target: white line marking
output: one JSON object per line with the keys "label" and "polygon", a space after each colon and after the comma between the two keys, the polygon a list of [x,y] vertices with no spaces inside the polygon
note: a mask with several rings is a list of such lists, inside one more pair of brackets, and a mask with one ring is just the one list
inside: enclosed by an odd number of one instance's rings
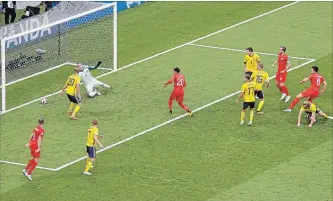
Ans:
{"label": "white line marking", "polygon": [[[188,114],[184,114],[169,120],[165,122],[155,126],[147,130],[143,131],[125,139],[108,146],[103,149],[97,151],[97,153],[100,153],[119,145],[138,137],[145,134],[149,133],[149,132],[176,121],[185,117],[189,115]],[[200,107],[192,111],[194,112],[192,113],[197,112],[217,103],[234,96],[240,93],[240,91],[236,91],[236,92],[230,94]],[[84,156],[61,166],[56,168],[55,170],[58,171],[71,165],[86,159],[87,156]],[[289,70],[287,71],[289,72],[302,67],[310,63],[315,61],[314,59],[310,61],[308,61]],[[270,80],[275,78],[275,76],[272,76],[271,78],[270,76]]]}
{"label": "white line marking", "polygon": [[[244,54],[245,50],[244,50],[229,48],[221,47],[205,45],[197,44],[188,44],[188,45],[200,47],[207,48],[209,48],[223,50],[234,51],[239,52],[243,52]],[[255,52],[261,55],[275,56],[279,56],[276,54],[260,52]],[[308,58],[304,58],[300,57],[288,56],[291,58],[302,60],[306,60],[309,61],[313,59]]]}
{"label": "white line marking", "polygon": [[[2,160],[0,160],[0,163],[2,163],[14,165],[22,166],[26,166],[26,164],[24,164],[13,162]],[[49,168],[37,166],[36,168],[44,170],[55,171],[57,170],[53,168]]]}
{"label": "white line marking", "polygon": [[[100,78],[118,71],[126,69],[137,64],[141,63],[159,56],[167,53],[185,46],[209,37],[228,30],[241,25],[257,19],[265,16],[275,12],[293,5],[299,3],[299,0],[295,2],[291,3],[278,8],[262,14],[249,19],[238,23],[228,27],[212,33],[207,35],[191,41],[178,46],[146,58],[122,67],[115,71],[108,72],[102,75],[96,77],[96,78]],[[27,103],[17,106],[0,113],[0,115],[10,112],[35,102],[39,101],[42,97],[40,97]],[[53,93],[43,97],[49,97],[54,95],[60,93],[60,91]]]}

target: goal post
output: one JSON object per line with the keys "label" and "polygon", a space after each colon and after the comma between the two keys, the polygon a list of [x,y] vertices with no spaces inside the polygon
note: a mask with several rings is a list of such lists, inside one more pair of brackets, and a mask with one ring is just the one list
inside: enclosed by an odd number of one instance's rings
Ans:
{"label": "goal post", "polygon": [[[77,63],[82,63],[86,65],[94,65],[99,61],[103,61],[103,69],[117,71],[117,2],[109,3],[87,2],[79,2],[62,2],[55,8],[45,13],[19,21],[13,25],[0,27],[1,47],[1,106],[1,113],[6,112],[9,108],[18,107],[21,103],[17,105],[9,104],[7,87],[14,84],[45,73],[52,73],[50,71],[60,68],[65,68]],[[22,27],[28,29],[22,31]],[[10,94],[11,98],[15,94]],[[35,99],[40,98],[36,95]]]}

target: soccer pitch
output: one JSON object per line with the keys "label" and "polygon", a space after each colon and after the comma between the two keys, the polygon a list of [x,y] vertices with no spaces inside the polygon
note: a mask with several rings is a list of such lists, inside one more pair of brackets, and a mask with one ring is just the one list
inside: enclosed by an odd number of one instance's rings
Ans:
{"label": "soccer pitch", "polygon": [[[287,84],[293,97],[308,85],[299,85],[298,81],[309,74],[311,64],[317,64],[328,83],[332,83],[332,3],[306,3],[296,3],[281,7],[284,3],[250,3],[259,15],[252,12],[244,12],[248,3],[227,2],[201,3],[177,2],[173,3],[159,2],[144,5],[119,15],[119,35],[124,37],[119,40],[119,60],[124,67],[116,73],[96,72],[100,79],[112,86],[112,91],[102,91],[103,96],[92,99],[85,98],[79,115],[80,121],[69,121],[67,114],[67,98],[51,95],[48,106],[33,103],[1,115],[1,197],[7,200],[21,200],[40,187],[49,188],[47,192],[38,192],[40,200],[56,200],[62,193],[71,192],[69,200],[94,198],[93,192],[97,191],[102,200],[330,200],[332,192],[332,121],[320,119],[313,129],[295,127],[299,105],[291,114],[282,112],[289,104],[281,103],[273,79],[271,88],[265,90],[264,116],[255,115],[253,127],[239,126],[240,104],[234,103],[242,81],[243,68],[242,61],[245,47],[254,46],[271,77],[276,73],[272,67],[279,45],[287,45],[287,52],[291,57],[293,68],[289,74]],[[32,99],[23,95],[39,97],[39,93],[46,93],[45,86],[61,87],[71,69],[68,65],[48,74],[13,85],[11,103],[15,105]],[[29,151],[23,148],[35,123],[41,115],[46,119],[46,136],[43,143],[41,166],[33,175],[34,180],[30,184],[19,172],[29,157]],[[102,141],[104,145],[110,145],[99,156],[91,179],[81,175],[84,164],[86,131],[93,117],[100,119],[100,132],[106,136]],[[185,92],[185,102],[194,112],[194,118],[188,118],[174,103],[174,115],[168,114],[167,102],[171,87],[163,91],[162,84],[170,78],[173,66],[179,66],[187,79],[188,86]],[[325,112],[332,116],[332,86],[329,85],[324,95],[314,101]],[[159,11],[165,15],[155,18],[157,24],[167,26],[159,30],[146,21],[153,14],[158,15]],[[85,188],[87,183],[97,187],[90,189]],[[129,24],[133,26],[133,33],[128,33]],[[206,13],[202,19],[195,13]],[[137,39],[130,40],[135,34]],[[176,11],[185,9],[189,12]],[[147,37],[149,31],[153,34]],[[35,86],[36,81],[41,84]]]}

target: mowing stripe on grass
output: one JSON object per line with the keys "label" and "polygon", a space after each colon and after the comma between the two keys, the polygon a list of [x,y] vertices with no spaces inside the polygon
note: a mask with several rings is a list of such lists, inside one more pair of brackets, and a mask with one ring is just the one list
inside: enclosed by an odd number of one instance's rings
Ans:
{"label": "mowing stripe on grass", "polygon": [[[189,115],[188,114],[184,114],[164,122],[151,128],[136,134],[132,136],[108,146],[103,149],[97,151],[97,153],[100,153],[117,146],[133,139],[145,134],[149,133],[149,132],[176,121],[185,117]],[[236,92],[230,94],[214,101],[200,107],[194,110],[193,109],[193,113],[202,110],[206,108],[236,95],[240,93],[240,91],[236,91]],[[86,159],[87,157],[88,156],[84,156],[61,166],[56,168],[55,167],[55,171],[58,171],[69,166]],[[310,63],[316,61],[313,59],[311,60],[306,62],[302,64],[288,70],[288,72],[289,72],[304,66]],[[273,77],[270,77],[270,80],[275,78],[275,76],[271,76]]]}
{"label": "mowing stripe on grass", "polygon": [[[265,16],[275,12],[293,5],[299,3],[299,0],[295,2],[291,3],[275,9],[262,14],[249,19],[238,23],[228,27],[212,33],[183,44],[170,49],[159,53],[154,55],[138,61],[125,66],[120,68],[116,71],[112,71],[96,77],[96,78],[100,78],[118,71],[126,69],[135,65],[146,61],[167,53],[185,46],[196,42],[209,37],[223,32],[233,28],[249,22]],[[23,104],[9,109],[5,111],[0,113],[0,115],[13,111],[38,101],[40,101],[41,97]],[[62,91],[58,91],[51,94],[44,96],[43,97],[49,97],[57,94],[61,92]]]}
{"label": "mowing stripe on grass", "polygon": [[[205,45],[197,44],[189,44],[187,45],[200,47],[205,48],[207,48],[223,50],[233,51],[238,52],[243,52],[244,54],[245,50],[244,50],[229,48],[221,47]],[[308,58],[298,57],[292,56],[287,56],[294,59],[304,60],[308,60],[309,61],[313,59]],[[279,56],[276,54],[260,52],[254,52],[259,54],[262,55],[275,56]]]}

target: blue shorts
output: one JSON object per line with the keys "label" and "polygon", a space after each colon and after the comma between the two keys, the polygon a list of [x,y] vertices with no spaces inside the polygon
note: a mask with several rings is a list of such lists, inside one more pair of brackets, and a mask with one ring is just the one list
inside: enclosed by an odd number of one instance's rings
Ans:
{"label": "blue shorts", "polygon": [[95,147],[86,146],[87,150],[87,151],[89,158],[96,158],[96,151]]}
{"label": "blue shorts", "polygon": [[255,95],[260,99],[263,99],[264,98],[264,94],[263,94],[262,90],[257,90],[259,91],[255,91]]}

